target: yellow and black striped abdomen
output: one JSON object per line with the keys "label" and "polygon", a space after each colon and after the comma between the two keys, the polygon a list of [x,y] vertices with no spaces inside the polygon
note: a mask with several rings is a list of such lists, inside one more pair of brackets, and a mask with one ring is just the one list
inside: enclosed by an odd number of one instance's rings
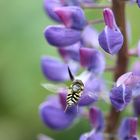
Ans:
{"label": "yellow and black striped abdomen", "polygon": [[74,80],[70,87],[69,88],[67,97],[66,102],[67,102],[67,106],[71,106],[75,104],[77,104],[77,103],[79,100],[83,91],[84,87],[84,86],[81,80]]}

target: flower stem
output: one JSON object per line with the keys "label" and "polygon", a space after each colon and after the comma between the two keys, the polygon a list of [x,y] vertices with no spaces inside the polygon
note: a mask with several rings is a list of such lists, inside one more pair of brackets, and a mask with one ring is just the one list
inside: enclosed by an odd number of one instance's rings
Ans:
{"label": "flower stem", "polygon": [[[116,69],[114,73],[114,80],[116,81],[118,78],[119,77],[127,71],[128,63],[129,56],[128,55],[128,51],[126,29],[125,12],[125,1],[119,0],[112,0],[112,7],[115,17],[117,24],[119,27],[123,35],[124,39],[123,47],[122,48],[118,54],[117,59],[116,65]],[[108,117],[107,120],[106,129],[106,133],[114,134],[116,133],[116,129],[118,126],[119,119],[121,114],[121,112],[117,112],[113,106],[111,106],[110,112]],[[113,140],[116,138],[109,138],[111,139],[107,139],[109,140]]]}

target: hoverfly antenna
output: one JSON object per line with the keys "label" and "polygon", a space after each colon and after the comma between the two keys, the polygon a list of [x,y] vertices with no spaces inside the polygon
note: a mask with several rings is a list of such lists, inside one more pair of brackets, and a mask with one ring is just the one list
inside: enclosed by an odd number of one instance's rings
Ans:
{"label": "hoverfly antenna", "polygon": [[68,70],[69,76],[72,82],[74,79],[74,77],[68,65]]}

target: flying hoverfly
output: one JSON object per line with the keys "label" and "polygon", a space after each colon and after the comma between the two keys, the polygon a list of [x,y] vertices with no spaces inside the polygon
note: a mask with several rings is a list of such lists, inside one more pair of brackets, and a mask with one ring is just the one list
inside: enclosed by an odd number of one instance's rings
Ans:
{"label": "flying hoverfly", "polygon": [[[68,89],[67,90],[66,105],[67,103],[65,110],[66,112],[67,108],[69,108],[74,105],[77,105],[79,100],[80,100],[81,97],[83,92],[84,92],[85,87],[84,83],[86,82],[84,81],[79,78],[74,77],[69,67],[68,68],[68,72],[71,82],[70,86],[66,88]],[[66,86],[62,85],[57,84],[59,85],[48,84],[48,83],[46,84],[42,84],[43,87],[49,91],[54,92],[64,90],[64,87]],[[86,91],[90,97],[91,98],[97,98],[98,95],[97,95],[95,91],[93,95],[93,91]],[[103,98],[103,95],[102,97],[106,102],[108,102],[107,100],[106,93]]]}

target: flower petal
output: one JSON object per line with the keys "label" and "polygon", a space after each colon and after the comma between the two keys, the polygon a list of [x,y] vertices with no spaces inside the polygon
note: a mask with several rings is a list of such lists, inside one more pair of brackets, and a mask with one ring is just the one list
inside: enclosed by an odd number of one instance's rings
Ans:
{"label": "flower petal", "polygon": [[116,83],[117,87],[121,85],[124,85],[130,88],[131,89],[133,94],[132,93],[133,97],[134,97],[138,96],[140,91],[140,74],[139,76],[136,72],[135,74],[136,70],[135,72],[128,72],[124,74],[118,78]]}
{"label": "flower petal", "polygon": [[84,16],[84,12],[80,7],[74,6],[66,6],[68,7],[63,7],[57,8],[56,7],[55,12],[59,17],[66,27],[75,29],[80,30],[82,30],[85,26],[87,24],[85,14]]}
{"label": "flower petal", "polygon": [[104,127],[104,118],[102,113],[100,109],[96,107],[92,107],[91,109],[90,107],[89,115],[90,121],[94,128],[95,128],[96,132],[100,132],[103,131]]}
{"label": "flower petal", "polygon": [[82,40],[84,44],[84,46],[89,47],[93,47],[97,48],[99,45],[98,38],[99,34],[96,29],[91,27],[92,26],[86,26],[83,31],[82,34]]}
{"label": "flower petal", "polygon": [[132,94],[132,90],[124,85],[120,85],[119,87],[113,87],[110,93],[110,99],[112,104],[116,109],[116,110],[120,111],[124,109],[128,104],[131,100]]}
{"label": "flower petal", "polygon": [[118,135],[120,140],[127,140],[128,137],[128,139],[129,140],[129,138],[130,138],[136,135],[137,131],[137,122],[138,124],[137,120],[138,121],[136,117],[126,117],[128,118],[124,118],[119,128]]}
{"label": "flower petal", "polygon": [[91,71],[96,74],[99,74],[103,72],[105,68],[105,62],[104,58],[105,59],[102,53],[95,49],[91,48],[80,48],[80,61],[82,66],[88,68],[89,71]]}
{"label": "flower petal", "polygon": [[99,38],[99,43],[103,50],[108,53],[112,55],[117,54],[122,47],[123,43],[123,36],[119,29],[119,28],[116,27],[115,29],[112,29],[107,26],[106,26],[102,32],[100,34],[98,40]]}
{"label": "flower petal", "polygon": [[63,6],[61,2],[58,0],[44,0],[44,7],[45,11],[49,17],[58,22],[60,22],[61,21],[59,17],[58,17],[54,11],[54,10],[56,7],[60,7]]}
{"label": "flower petal", "polygon": [[98,100],[100,93],[103,89],[103,83],[100,79],[93,77],[95,78],[90,78],[84,83],[85,87],[81,97],[78,103],[79,106],[86,106],[90,105]]}
{"label": "flower petal", "polygon": [[52,45],[58,47],[62,47],[71,45],[79,41],[81,37],[81,33],[80,31],[68,28],[64,28],[66,27],[55,25],[57,26],[48,26],[45,30],[44,34],[47,41]]}
{"label": "flower petal", "polygon": [[67,47],[58,48],[58,51],[59,53],[66,62],[67,62],[71,59],[79,62],[80,58],[79,54],[79,50],[81,46],[81,43],[79,42],[75,44]]}
{"label": "flower petal", "polygon": [[61,130],[69,127],[72,123],[77,115],[77,111],[76,108],[72,108],[70,112],[70,109],[69,112],[65,113],[63,108],[62,107],[59,99],[57,98],[59,97],[53,96],[55,97],[48,98],[48,100],[42,103],[39,108],[40,114],[40,116],[45,125],[52,129],[57,130]]}
{"label": "flower petal", "polygon": [[137,2],[139,9],[140,7],[140,0],[135,1]]}
{"label": "flower petal", "polygon": [[108,8],[105,8],[103,11],[104,19],[105,23],[108,27],[112,29],[116,27],[116,23],[114,15],[112,10]]}
{"label": "flower petal", "polygon": [[[43,56],[41,60],[41,64],[42,70],[44,74],[44,76],[48,79],[52,81],[61,82],[63,82],[70,79],[68,73],[68,65],[63,63],[60,61],[58,59],[46,56]],[[69,66],[74,74],[75,72],[76,74],[77,68],[78,67],[73,67]]]}

